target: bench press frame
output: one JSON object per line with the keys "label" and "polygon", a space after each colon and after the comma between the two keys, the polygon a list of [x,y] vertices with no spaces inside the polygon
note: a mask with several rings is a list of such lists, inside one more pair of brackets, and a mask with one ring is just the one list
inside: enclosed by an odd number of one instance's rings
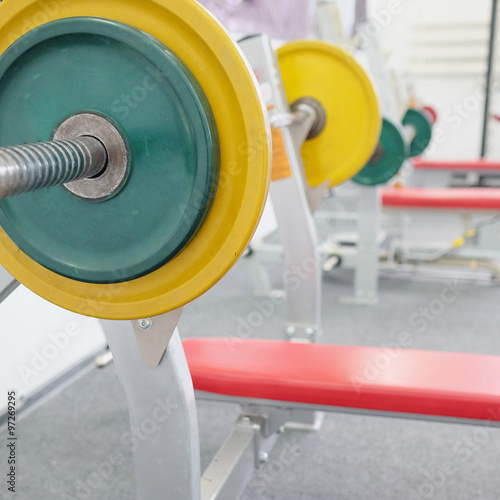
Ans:
{"label": "bench press frame", "polygon": [[[324,406],[306,405],[290,402],[247,399],[236,400],[243,406],[244,413],[239,419],[236,428],[200,481],[199,442],[194,390],[186,358],[176,326],[182,311],[174,311],[164,315],[137,321],[102,321],[103,327],[113,353],[117,371],[124,386],[128,402],[132,430],[139,429],[152,419],[156,422],[158,430],[153,438],[144,440],[134,451],[134,466],[138,499],[162,498],[167,495],[185,500],[234,500],[244,488],[247,479],[263,460],[283,429],[283,425],[290,417],[291,411],[304,410],[309,413],[318,410],[339,411],[353,413],[352,409]],[[235,402],[234,398],[200,392],[200,397],[210,399]],[[8,276],[3,278],[4,297],[17,285]],[[406,418],[422,418],[419,416],[390,413],[386,416],[402,416]],[[375,413],[357,409],[355,413]],[[296,134],[303,135],[304,130],[298,130]],[[319,285],[314,281],[314,290]]]}
{"label": "bench press frame", "polygon": [[486,160],[470,161],[453,161],[431,160],[420,158],[415,158],[413,162],[413,173],[406,178],[406,185],[413,187],[451,187],[457,174],[464,174],[466,179],[462,182],[464,186],[477,186],[483,182],[483,179],[489,179],[500,180],[500,163]]}
{"label": "bench press frame", "polygon": [[[348,183],[354,194],[357,204],[356,212],[361,215],[350,220],[356,221],[357,225],[355,243],[349,248],[343,248],[341,257],[338,261],[339,266],[355,270],[353,295],[340,298],[343,303],[365,304],[374,305],[378,302],[378,266],[382,216],[380,186],[364,186]],[[275,206],[279,234],[283,246],[275,244],[256,244],[251,247],[254,251],[252,258],[256,265],[252,276],[254,292],[257,296],[271,296],[280,292],[272,289],[264,267],[264,262],[281,261],[285,260],[286,273],[294,262],[287,261],[286,256],[291,251],[287,246],[286,236],[290,232],[294,235],[300,232],[302,242],[306,237],[306,231],[300,225],[288,227],[292,218],[289,210],[307,210],[307,206],[300,203],[297,192],[293,196],[289,187],[289,200],[295,199],[296,208],[289,204],[283,213],[277,211],[282,207]],[[396,100],[390,89],[390,77],[386,69],[377,37],[373,36],[365,41],[363,48],[367,56],[371,74],[378,87],[382,114],[395,122],[400,122],[405,111],[403,102]],[[343,46],[350,44],[343,28],[338,5],[334,2],[317,2],[316,14],[319,37],[323,40]],[[330,258],[337,256],[335,252],[339,249],[328,240],[320,243],[317,236],[313,239],[319,244],[315,251],[321,261],[321,266],[327,272]],[[315,218],[315,223],[340,221],[339,215],[326,212],[316,212],[317,205],[308,204]],[[294,174],[302,179],[303,189],[308,193],[309,187],[303,173],[303,166],[300,157],[292,161],[295,167],[300,165],[299,171],[295,168]],[[293,146],[287,148],[291,159],[296,155]],[[355,28],[362,30],[366,20],[359,20],[363,22]],[[271,199],[276,203],[271,189]],[[323,193],[329,192],[326,185]],[[288,299],[289,293],[285,292],[284,296]],[[341,185],[334,193],[343,188]]]}
{"label": "bench press frame", "polygon": [[[385,206],[383,210],[387,216],[393,219],[393,227],[400,229],[391,235],[390,249],[385,260],[385,266],[391,269],[396,269],[407,264],[414,266],[414,264],[462,267],[470,267],[470,263],[474,261],[474,266],[490,272],[496,281],[500,281],[500,242],[499,238],[500,232],[500,220],[480,228],[475,236],[466,240],[464,245],[454,249],[452,254],[431,262],[426,260],[426,256],[440,251],[443,246],[433,244],[423,245],[405,240],[404,233],[404,217],[409,215],[430,213],[435,214],[437,209],[438,215],[453,215],[461,219],[464,232],[474,225],[472,219],[478,217],[484,218],[486,222],[499,214],[498,209],[476,209],[452,208],[398,207]],[[489,188],[468,188],[472,189],[491,189]],[[455,190],[461,188],[445,188]]]}

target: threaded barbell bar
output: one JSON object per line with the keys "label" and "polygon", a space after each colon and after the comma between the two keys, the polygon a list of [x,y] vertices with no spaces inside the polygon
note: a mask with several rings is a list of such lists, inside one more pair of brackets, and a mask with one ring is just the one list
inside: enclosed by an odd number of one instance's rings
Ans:
{"label": "threaded barbell bar", "polygon": [[16,195],[66,183],[80,179],[96,177],[107,165],[107,150],[97,138],[85,136],[69,140],[59,140],[19,146],[0,148],[0,199],[2,199]]}

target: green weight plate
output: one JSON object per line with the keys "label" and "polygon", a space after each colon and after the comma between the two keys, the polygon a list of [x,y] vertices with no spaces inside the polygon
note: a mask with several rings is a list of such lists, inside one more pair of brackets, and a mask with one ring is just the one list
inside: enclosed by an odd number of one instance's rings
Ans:
{"label": "green weight plate", "polygon": [[373,186],[383,184],[387,182],[398,173],[403,164],[407,154],[407,148],[401,131],[399,127],[387,118],[383,118],[381,134],[379,139],[379,143],[373,156],[367,164],[352,180],[360,185]]}
{"label": "green weight plate", "polygon": [[152,272],[177,255],[195,235],[207,215],[216,190],[219,167],[219,148],[216,127],[210,108],[201,88],[185,65],[162,43],[148,34],[126,25],[108,20],[82,17],[53,21],[33,30],[13,44],[0,58],[0,147],[51,140],[54,129],[66,118],[76,113],[87,112],[100,114],[116,125],[127,142],[131,159],[128,179],[121,191],[111,199],[99,203],[79,199],[60,186],[18,196],[0,202],[0,225],[19,248],[42,266],[68,278],[91,283],[108,283],[128,281]]}
{"label": "green weight plate", "polygon": [[403,125],[409,125],[416,129],[416,135],[410,145],[409,152],[409,156],[413,157],[421,155],[430,144],[432,136],[432,127],[430,122],[424,112],[416,109],[408,109],[407,113],[402,121]]}

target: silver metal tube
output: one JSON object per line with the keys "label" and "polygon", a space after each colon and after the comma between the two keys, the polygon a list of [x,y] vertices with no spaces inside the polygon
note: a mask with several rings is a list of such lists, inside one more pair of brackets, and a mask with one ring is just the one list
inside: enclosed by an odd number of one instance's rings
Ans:
{"label": "silver metal tube", "polygon": [[94,177],[104,169],[107,163],[107,154],[106,149],[100,141],[92,137],[85,136],[76,139],[52,141],[34,144],[11,147],[0,148],[0,199],[24,193],[62,184],[81,179]]}

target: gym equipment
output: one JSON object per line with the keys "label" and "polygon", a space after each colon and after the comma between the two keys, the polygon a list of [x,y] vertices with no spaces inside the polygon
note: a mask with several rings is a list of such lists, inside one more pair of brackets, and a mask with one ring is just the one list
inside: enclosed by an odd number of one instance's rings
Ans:
{"label": "gym equipment", "polygon": [[408,149],[405,143],[402,131],[396,124],[387,118],[383,118],[382,129],[378,144],[373,155],[365,167],[351,179],[357,183],[366,186],[374,186],[384,184],[394,177],[399,171],[403,165],[408,155]]}
{"label": "gym equipment", "polygon": [[[162,55],[160,69],[143,53],[160,80],[150,96],[156,104],[155,93],[180,78],[187,95],[170,107],[190,123],[189,132],[210,131],[210,141],[204,140],[204,154],[213,154],[212,166],[220,175],[207,174],[202,185],[209,192],[218,187],[213,200],[197,206],[197,223],[187,233],[192,237],[172,259],[153,270],[147,265],[143,276],[118,283],[90,283],[58,274],[39,264],[22,251],[27,243],[9,243],[7,232],[2,233],[0,259],[20,278],[49,300],[73,308],[77,298],[94,306],[90,311],[77,304],[75,310],[117,319],[151,314],[136,321],[103,321],[104,328],[129,402],[131,427],[137,428],[158,414],[159,402],[176,408],[165,420],[156,419],[155,438],[138,444],[134,457],[138,499],[156,499],[168,496],[185,499],[237,499],[247,473],[257,466],[262,453],[271,446],[289,413],[283,402],[266,415],[256,412],[263,401],[247,401],[254,413],[241,417],[236,436],[240,441],[231,454],[225,454],[236,442],[230,439],[200,482],[199,450],[194,395],[187,363],[176,327],[181,309],[171,310],[205,290],[238,257],[254,229],[266,195],[269,176],[268,132],[266,118],[246,63],[220,26],[197,3],[188,0],[135,2],[131,0],[102,2],[74,0],[58,5],[59,10],[45,23],[33,27],[25,38],[18,24],[30,19],[42,19],[41,3],[33,0],[5,0],[0,3],[0,41],[6,41],[5,33],[18,34],[19,41],[0,51],[0,67],[8,66],[1,80],[25,73],[36,78],[18,80],[18,84],[0,88],[0,103],[17,110],[16,103],[4,98],[19,85],[53,76],[53,70],[35,74],[31,65],[48,56],[55,49],[61,62],[76,46],[82,55],[97,45],[105,38],[104,51],[114,62],[125,42],[135,41],[126,54],[142,52],[144,45]],[[46,196],[47,207],[57,213],[59,199],[74,201],[74,210],[106,210],[133,188],[140,190],[139,171],[154,154],[154,130],[148,129],[143,146],[136,138],[137,129],[128,129],[126,120],[105,107],[85,107],[55,118],[58,101],[44,96],[41,104],[35,99],[31,108],[34,120],[26,128],[33,138],[21,142],[45,141],[36,145],[7,147],[0,152],[4,164],[2,193],[25,192],[0,202],[4,211],[14,202]],[[463,407],[498,403],[498,389],[492,381],[498,368],[488,357],[453,355],[452,363],[469,375],[488,364],[487,379],[460,376],[448,384],[448,391],[468,401]],[[119,132],[126,146],[128,178],[110,183],[109,192],[103,194],[100,183],[110,165],[112,147],[95,124],[101,124],[105,131]],[[317,119],[314,108],[301,105],[292,130],[305,140]],[[451,364],[438,354],[412,360],[411,367],[428,372],[430,358],[436,362],[435,377],[448,370]],[[190,156],[176,162],[178,151],[165,147],[165,168],[175,180],[176,167],[192,165]],[[294,372],[300,349],[308,346],[286,343],[286,350],[268,350],[265,358],[293,354]],[[447,404],[440,410],[438,415],[482,419],[484,413],[461,415]],[[164,286],[139,293],[149,275],[156,275]],[[365,363],[368,348],[353,351],[351,361],[358,368]],[[97,75],[87,70],[85,84],[78,88],[83,100]],[[435,402],[435,379],[430,392],[428,378],[419,385],[424,388],[420,401],[428,396]],[[400,400],[402,383],[400,378],[392,384],[398,388],[387,407]],[[38,190],[47,185],[72,181],[85,183],[67,188],[57,185]],[[64,104],[73,89],[57,88]],[[330,369],[338,364],[329,349],[325,352]],[[147,196],[139,208],[156,209]],[[310,360],[319,362],[320,346],[315,347]],[[69,119],[76,136],[65,136]],[[198,103],[206,98],[205,105],[188,107],[190,98]],[[192,139],[190,151],[199,153],[196,140]],[[93,297],[83,296],[84,286],[95,293]],[[32,245],[35,252],[44,243],[36,239]],[[107,167],[103,174],[103,147],[107,156]],[[174,275],[172,279],[159,273],[164,268]],[[160,134],[161,144],[168,144],[170,137]],[[123,222],[135,216],[133,205]],[[207,126],[194,127],[195,116]],[[228,359],[228,343],[224,340],[224,359]],[[151,183],[156,183],[158,174],[153,167]],[[190,293],[178,283],[189,281]],[[381,399],[385,391],[373,392],[374,398]],[[195,269],[186,270],[185,263],[190,260]],[[0,137],[9,132],[2,123]],[[26,53],[39,43],[36,51],[25,57]],[[438,414],[437,403],[428,413]],[[133,65],[137,60],[135,55],[126,61]],[[177,206],[183,213],[191,207]],[[95,183],[99,190],[86,190]],[[218,149],[221,162],[214,161]],[[247,358],[255,369],[255,358]],[[250,344],[241,343],[244,353]],[[405,369],[402,381],[409,380]],[[53,44],[52,36],[62,37]],[[354,409],[365,405],[362,399]],[[136,289],[136,295],[124,294]],[[79,217],[69,222],[79,224]],[[157,311],[169,313],[152,316]],[[209,365],[207,375],[214,375]],[[159,306],[160,297],[167,303]],[[205,250],[201,256],[191,254]],[[472,370],[463,369],[467,362]],[[21,169],[30,175],[22,177]],[[199,366],[193,365],[200,377]],[[401,368],[394,375],[401,376]]]}
{"label": "gym equipment", "polygon": [[[393,156],[386,155],[382,145],[378,144],[369,160],[356,178],[358,182],[344,185],[337,189],[336,194],[351,189],[358,211],[371,215],[366,220],[358,218],[357,234],[344,246],[329,238],[321,245],[326,256],[323,263],[323,271],[328,272],[338,266],[354,268],[354,295],[341,300],[365,304],[377,304],[378,274],[377,266],[378,262],[377,250],[379,242],[381,214],[380,197],[377,186],[393,173],[399,171],[407,154],[401,143],[403,134],[397,128],[401,118],[395,97],[390,91],[390,79],[385,68],[385,62],[376,36],[358,37],[349,38],[344,30],[338,4],[334,2],[318,2],[316,16],[319,37],[330,42],[340,44],[353,52],[362,48],[370,69],[370,74],[377,86],[383,120],[380,138],[384,143],[391,139],[386,146]],[[315,217],[318,224],[332,220],[335,225],[338,214],[331,215],[327,212],[318,212]],[[356,29],[362,30],[367,21],[365,9],[361,15],[356,17]],[[352,229],[352,216],[349,229]],[[341,207],[342,214],[347,213]]]}
{"label": "gym equipment", "polygon": [[367,186],[373,186],[386,183],[397,174],[408,157],[417,156],[423,153],[429,144],[432,136],[431,123],[424,112],[414,109],[409,109],[403,120],[404,129],[388,119],[384,118],[379,142],[374,153],[368,163],[352,180],[356,183]]}
{"label": "gym equipment", "polygon": [[478,188],[456,188],[452,189],[434,188],[387,188],[382,191],[382,202],[384,207],[388,208],[407,209],[458,210],[471,211],[496,212],[500,211],[500,189]]}
{"label": "gym equipment", "polygon": [[436,216],[453,214],[462,218],[462,234],[455,238],[449,243],[426,243],[419,241],[412,241],[406,236],[401,223],[399,231],[393,231],[386,259],[389,267],[394,268],[408,264],[414,267],[416,264],[462,267],[487,270],[496,280],[500,280],[500,270],[498,263],[500,256],[500,246],[498,242],[500,229],[499,213],[500,209],[500,189],[490,188],[405,188],[394,189],[387,188],[382,191],[382,202],[384,209],[388,214],[401,218],[406,214],[414,214],[431,210]]}
{"label": "gym equipment", "polygon": [[311,98],[319,102],[323,108],[327,118],[323,133],[317,137],[310,137],[301,150],[308,182],[314,188],[328,180],[331,187],[340,184],[353,177],[370,158],[378,142],[381,124],[377,97],[370,81],[363,69],[346,51],[325,42],[317,41],[298,41],[286,44],[278,50],[278,58],[287,97],[293,108],[293,103],[304,97]]}
{"label": "gym equipment", "polygon": [[436,122],[438,117],[437,111],[432,107],[430,106],[424,106],[423,105],[422,110],[426,115],[432,127]]}
{"label": "gym equipment", "polygon": [[[400,86],[391,90],[393,81],[385,66],[385,62],[376,36],[365,36],[371,29],[368,18],[364,14],[358,20],[354,30],[362,36],[352,38],[350,45],[362,49],[370,69],[370,73],[377,85],[384,119],[379,143],[369,162],[353,179],[354,185],[341,186],[335,193],[339,202],[338,211],[321,212],[316,214],[317,223],[327,223],[330,234],[323,246],[328,256],[323,268],[326,273],[335,267],[354,268],[354,292],[352,296],[340,298],[342,301],[365,304],[377,304],[378,277],[380,250],[385,245],[390,234],[382,229],[382,214],[380,185],[386,183],[395,177],[405,165],[409,167],[408,158],[419,153],[428,146],[431,136],[431,125],[425,114],[430,112],[423,110],[407,109],[409,96],[403,97]],[[345,43],[346,37],[339,22],[330,21],[339,17],[331,5],[327,4],[318,6],[318,28],[322,37],[329,40]],[[335,233],[330,229],[335,226]]]}
{"label": "gym equipment", "polygon": [[457,187],[500,187],[500,162],[486,160],[466,161],[426,160],[428,159],[415,158],[412,163],[414,169],[406,184],[409,187],[432,187],[436,188]]}
{"label": "gym equipment", "polygon": [[[215,284],[243,252],[258,221],[267,194],[269,153],[266,121],[253,79],[237,48],[207,12],[193,2],[86,2],[70,1],[52,14],[37,15],[41,6],[35,1],[2,2],[0,28],[14,38],[3,37],[0,43],[0,109],[0,139],[2,147],[54,139],[53,133],[69,117],[78,121],[74,137],[97,133],[93,124],[89,133],[85,115],[100,116],[112,132],[102,139],[110,158],[115,138],[121,137],[128,154],[121,183],[103,195],[106,201],[85,201],[60,186],[3,200],[0,205],[2,263],[9,272],[35,292],[60,306],[86,315],[116,319],[128,319],[160,314],[181,307]],[[22,16],[40,20],[23,36]],[[105,176],[77,182],[98,186]],[[30,156],[29,169],[37,166],[34,156]],[[19,101],[28,104],[19,110]]]}
{"label": "gym equipment", "polygon": [[[102,18],[85,17],[87,5],[74,1],[75,11],[59,11],[59,17],[32,29],[27,37],[13,43],[0,57],[0,66],[13,84],[0,89],[2,107],[22,101],[14,91],[34,82],[34,90],[23,95],[34,100],[23,118],[30,126],[6,132],[1,154],[4,161],[1,209],[6,227],[11,219],[19,220],[1,234],[2,262],[22,282],[52,302],[81,313],[112,320],[138,318],[133,322],[103,322],[116,365],[127,391],[132,426],[138,425],[153,412],[155,399],[179,401],[180,410],[158,429],[158,439],[140,448],[134,455],[139,498],[157,498],[170,489],[179,492],[179,498],[197,498],[200,486],[194,401],[187,367],[176,327],[184,304],[202,293],[232,265],[246,246],[262,210],[269,182],[269,131],[255,83],[245,63],[224,32],[202,8],[190,1],[156,4],[150,17],[169,18],[156,38],[131,26],[132,17],[142,20],[144,14],[129,3],[118,10],[131,16],[126,25],[100,4],[91,13]],[[152,261],[134,253],[142,267],[122,275],[106,275],[107,269],[116,270],[116,262],[102,260],[110,254],[98,239],[85,249],[91,258],[79,261],[80,230],[73,234],[69,229],[82,219],[104,224],[105,234],[98,235],[125,249],[140,240],[140,234],[130,234],[129,220],[145,205],[136,203],[141,193],[154,217],[156,196],[144,195],[144,182],[153,192],[165,183],[159,175],[179,176],[179,168],[186,179],[188,195],[179,190],[170,196],[199,195],[200,200],[182,199],[173,205],[182,215],[194,213],[179,245]],[[141,101],[152,100],[143,108],[123,93],[119,101],[87,94],[99,87],[94,67],[112,61],[119,80],[123,68],[139,76],[143,87],[151,92]],[[84,59],[74,78],[85,82],[84,91],[75,86],[64,88],[60,104],[53,88],[38,82],[42,62],[58,72],[68,72],[76,54]],[[316,107],[303,101],[291,115],[295,131],[304,141],[320,118]],[[68,218],[46,223],[36,239],[22,226],[37,214],[37,204],[58,214],[59,205]],[[69,242],[77,256],[65,267],[67,255],[50,251],[50,244],[58,243],[59,227],[70,233]],[[199,168],[204,183],[189,187],[189,166],[203,154],[207,155],[206,168]],[[154,112],[180,115],[170,130],[158,129]],[[15,25],[20,11],[7,0],[1,18]],[[159,143],[171,146],[165,148],[166,167],[155,169],[155,149]],[[188,34],[169,29],[169,21],[189,18]],[[164,452],[175,438],[181,442],[180,453],[165,460]],[[190,145],[188,157],[182,157],[178,136],[186,133]],[[185,61],[175,49],[186,42],[191,37],[196,51],[187,50]],[[131,127],[133,113],[138,108],[138,124],[153,123],[154,128]],[[85,267],[94,256],[101,267],[93,274]],[[44,116],[40,98],[54,105]],[[22,5],[32,12],[39,6],[26,0]],[[157,88],[168,94],[163,102],[154,94]],[[116,61],[124,52],[135,54],[122,63]],[[311,338],[317,331],[306,327],[303,334]],[[116,218],[109,221],[99,216],[107,211]],[[124,211],[120,205],[127,196],[131,202]],[[225,98],[215,98],[215,83]],[[158,88],[148,77],[158,76]],[[116,175],[104,183],[110,170]],[[118,92],[127,92],[126,87],[117,85]],[[142,94],[134,88],[137,102]],[[171,215],[167,206],[161,214]],[[55,245],[60,253],[68,249]],[[148,3],[140,6],[148,12]],[[162,42],[169,41],[170,51]],[[174,86],[178,92],[167,93]]]}
{"label": "gym equipment", "polygon": [[456,171],[465,170],[496,171],[500,170],[500,162],[496,161],[482,159],[476,160],[436,160],[416,158],[413,161],[414,168],[444,170],[458,170]]}
{"label": "gym equipment", "polygon": [[[312,215],[332,184],[345,180],[345,176],[355,174],[369,157],[378,139],[380,123],[376,98],[370,82],[360,67],[347,53],[324,42],[302,41],[284,45],[278,52],[278,59],[265,36],[246,37],[240,44],[258,78],[270,115],[274,136],[279,139],[273,144],[275,156],[273,171],[275,181],[271,183],[270,197],[278,224],[281,246],[251,242],[256,251],[251,258],[256,267],[252,277],[256,289],[265,294],[272,294],[267,274],[260,259],[272,257],[284,260],[286,307],[285,330],[286,338],[314,342],[320,334],[321,286],[321,256],[311,260],[311,255],[318,255],[318,237]],[[319,111],[318,116],[324,119],[308,124],[298,124],[289,119],[290,113],[307,112],[308,107]],[[350,102],[366,103],[366,109],[355,108],[350,112]],[[297,287],[293,281],[299,271],[301,287]],[[353,153],[345,148],[345,142],[356,148]],[[345,81],[337,84],[338,74],[345,75]],[[308,266],[307,272],[300,273],[305,262]],[[356,123],[364,124],[358,131]],[[278,65],[282,73],[275,72]]]}
{"label": "gym equipment", "polygon": [[[343,412],[385,414],[385,416],[448,421],[456,419],[468,423],[474,420],[490,421],[491,424],[500,425],[498,406],[500,399],[500,389],[497,382],[500,365],[500,357],[484,355],[402,349],[392,359],[387,349],[377,347],[311,344],[303,345],[283,341],[240,339],[231,345],[231,356],[227,356],[227,339],[207,338],[188,339],[183,342],[196,390],[203,392],[199,397],[214,399],[213,393],[224,396],[226,401],[258,405],[258,400],[262,400],[262,405],[290,408],[296,405]],[[366,376],[366,366],[373,366],[375,373],[371,378]],[[383,363],[384,369],[377,369]]]}
{"label": "gym equipment", "polygon": [[[270,53],[264,48],[248,48],[241,44],[260,81],[263,96],[270,96],[266,104],[269,108],[272,122],[290,112],[287,103],[303,106],[308,102],[295,100],[307,96],[316,98],[326,110],[327,122],[321,136],[307,140],[301,149],[302,157],[296,155],[306,136],[292,124],[289,131],[284,128],[274,132],[283,136],[286,153],[279,156],[288,158],[289,168],[285,166],[286,179],[279,175],[271,186],[271,199],[278,224],[279,235],[282,245],[272,245],[259,241],[251,242],[256,252],[251,256],[256,268],[251,275],[257,295],[271,296],[275,294],[262,261],[273,259],[284,261],[286,308],[285,334],[288,339],[299,339],[303,341],[314,341],[320,332],[321,274],[324,253],[320,245],[312,216],[332,185],[342,182],[359,171],[371,155],[379,137],[381,121],[379,115],[373,109],[375,96],[371,83],[358,64],[344,51],[323,42],[309,42],[288,43],[278,51],[279,64],[287,96],[283,96],[274,69],[277,65],[272,56],[255,57],[254,53]],[[301,280],[301,287],[293,286],[294,276],[304,265],[305,261],[311,268]],[[367,102],[366,108],[352,110],[351,102]],[[353,151],[345,150],[345,144],[351,144]],[[337,83],[337,73],[345,76]],[[314,79],[308,80],[306,75],[313,75]],[[359,130],[357,123],[365,123]],[[311,263],[310,255],[316,255]],[[320,73],[326,71],[327,78]]]}
{"label": "gym equipment", "polygon": [[[355,295],[346,300],[362,303],[377,303],[378,257],[377,249],[380,242],[380,222],[381,216],[380,193],[369,187],[375,187],[388,181],[398,173],[409,155],[409,144],[421,139],[417,136],[418,130],[409,124],[405,127],[396,124],[400,121],[393,98],[387,90],[389,85],[382,58],[375,39],[371,36],[365,47],[370,65],[371,73],[378,84],[381,103],[385,116],[377,146],[368,163],[354,178],[355,183],[361,184],[360,191],[355,193],[359,211],[370,216],[366,219],[359,218],[358,234],[355,241],[350,241],[339,250],[339,246],[330,240],[320,245],[317,251],[323,261],[323,270],[328,271],[337,266],[356,268],[355,279]],[[317,143],[315,139],[310,140],[303,146],[302,153],[309,186],[319,186],[333,176],[328,174],[327,168],[336,169],[334,174],[339,181],[346,180],[331,159],[336,152],[330,150],[324,163],[321,153],[327,150],[327,144],[334,144],[334,138],[327,135],[325,130],[322,147],[318,149],[318,158],[308,164],[306,152],[314,149]],[[337,17],[331,13],[336,7],[330,4],[320,4],[318,8],[318,25],[322,36],[343,43],[346,35],[331,21]],[[279,247],[257,241],[251,246],[256,251],[253,256],[254,260],[284,259],[283,253]],[[252,276],[255,292],[259,295],[269,295],[280,292],[272,289],[263,266],[258,265]],[[297,61],[297,66],[290,77],[279,60],[285,87],[289,94],[289,86],[299,81],[304,87],[313,85],[306,81],[299,56],[294,54]],[[301,48],[300,52],[313,52],[318,64],[306,74],[315,74],[320,68],[327,67],[313,49]],[[316,198],[312,203],[309,188],[305,186],[310,208],[315,211],[319,204]],[[351,68],[349,59],[340,59],[343,72]],[[335,85],[340,89],[339,93],[332,92],[332,99],[342,99],[344,87]],[[337,103],[327,115],[338,113],[337,109],[343,109],[342,104]],[[287,212],[283,218],[278,218],[278,226],[286,224]],[[285,237],[286,230],[278,227],[282,242]],[[338,153],[337,158],[340,165],[345,164],[345,159]],[[359,166],[347,171],[350,178]],[[350,88],[345,92],[345,96],[354,96]],[[309,95],[311,91],[302,89],[301,95]],[[291,103],[296,95],[288,95],[288,99]],[[292,233],[297,234],[299,229],[291,228]],[[343,137],[337,132],[342,125],[335,129],[338,137]],[[290,269],[285,258],[286,272]],[[286,45],[281,51],[286,51],[290,45]],[[343,54],[341,49],[336,48],[337,53]],[[315,82],[321,82],[322,78],[317,77]],[[356,86],[360,85],[355,77]],[[299,260],[295,265],[301,265]],[[305,229],[303,235],[308,234]],[[341,189],[347,189],[344,185]]]}
{"label": "gym equipment", "polygon": [[[283,246],[280,254],[285,262],[285,276],[291,276],[294,264],[303,272],[299,288],[285,278],[287,302],[285,336],[298,342],[279,342],[237,338],[213,339],[190,339],[183,342],[198,398],[239,403],[243,408],[233,431],[203,475],[202,490],[206,498],[235,498],[282,431],[282,426],[295,417],[297,411],[336,411],[384,414],[394,416],[440,419],[457,419],[462,422],[471,419],[491,420],[487,406],[498,401],[498,388],[492,386],[489,376],[498,370],[498,358],[489,359],[490,375],[475,386],[485,388],[480,411],[471,412],[470,397],[470,378],[460,376],[450,384],[447,376],[450,371],[463,374],[463,365],[482,366],[484,361],[481,357],[465,357],[405,350],[402,361],[397,360],[388,375],[384,370],[383,381],[371,380],[363,387],[366,364],[388,356],[384,349],[318,345],[310,342],[319,338],[318,325],[311,322],[319,318],[320,279],[318,269],[319,261],[316,230],[311,220],[311,204],[304,198],[311,200],[310,186],[302,180],[300,159],[293,155],[293,143],[308,136],[307,130],[293,125],[280,129],[289,159],[288,175],[272,183],[270,193]],[[275,71],[276,65],[265,37],[252,37],[239,42],[256,73],[272,118],[286,115],[287,111]],[[409,396],[401,390],[401,376],[411,389]],[[273,252],[269,244],[250,257]],[[419,367],[430,365],[437,370],[430,375]],[[356,387],[351,376],[359,377],[360,385]],[[299,264],[307,263],[307,273]],[[340,366],[338,359],[345,359],[345,365]],[[409,375],[407,366],[413,367]]]}
{"label": "gym equipment", "polygon": [[[239,404],[242,408],[233,431],[205,472],[202,486],[204,499],[221,498],[233,499],[238,497],[247,481],[274,444],[291,412],[299,410],[315,410],[463,423],[485,423],[492,426],[500,426],[500,390],[496,382],[500,364],[500,358],[492,356],[401,349],[392,359],[386,349],[378,347],[344,346],[296,343],[283,341],[248,339],[192,338],[183,343],[198,398]],[[384,369],[372,376],[366,377],[366,366],[376,367],[383,363]],[[234,479],[231,485],[221,479],[229,477]]]}
{"label": "gym equipment", "polygon": [[[337,257],[345,267],[355,267],[357,284],[364,284],[368,278],[382,269],[416,272],[418,268],[445,276],[450,275],[441,268],[450,267],[456,271],[467,269],[474,274],[462,274],[463,277],[481,279],[478,269],[487,271],[487,279],[500,279],[500,270],[498,264],[500,257],[499,235],[500,230],[499,211],[500,190],[495,188],[453,188],[388,187],[379,189],[378,194],[384,214],[384,227],[376,236],[370,247],[365,234],[360,228],[371,228],[375,216],[373,210],[360,197],[358,213],[324,212],[318,214],[322,221],[338,228],[336,234],[331,234],[327,241],[329,254]],[[437,218],[442,218],[444,226],[451,229],[438,240],[426,238],[422,234],[412,233],[411,221],[417,220],[418,214],[431,214]],[[360,246],[368,250],[374,261],[366,265],[366,273],[359,272],[362,253],[358,252]],[[337,192],[338,206],[343,207],[353,196],[347,190]],[[359,240],[342,230],[344,226],[351,229],[355,223],[359,232]]]}
{"label": "gym equipment", "polygon": [[403,126],[407,127],[409,138],[409,156],[413,157],[421,155],[429,145],[432,137],[432,126],[427,116],[424,112],[417,109],[408,109],[402,121]]}

